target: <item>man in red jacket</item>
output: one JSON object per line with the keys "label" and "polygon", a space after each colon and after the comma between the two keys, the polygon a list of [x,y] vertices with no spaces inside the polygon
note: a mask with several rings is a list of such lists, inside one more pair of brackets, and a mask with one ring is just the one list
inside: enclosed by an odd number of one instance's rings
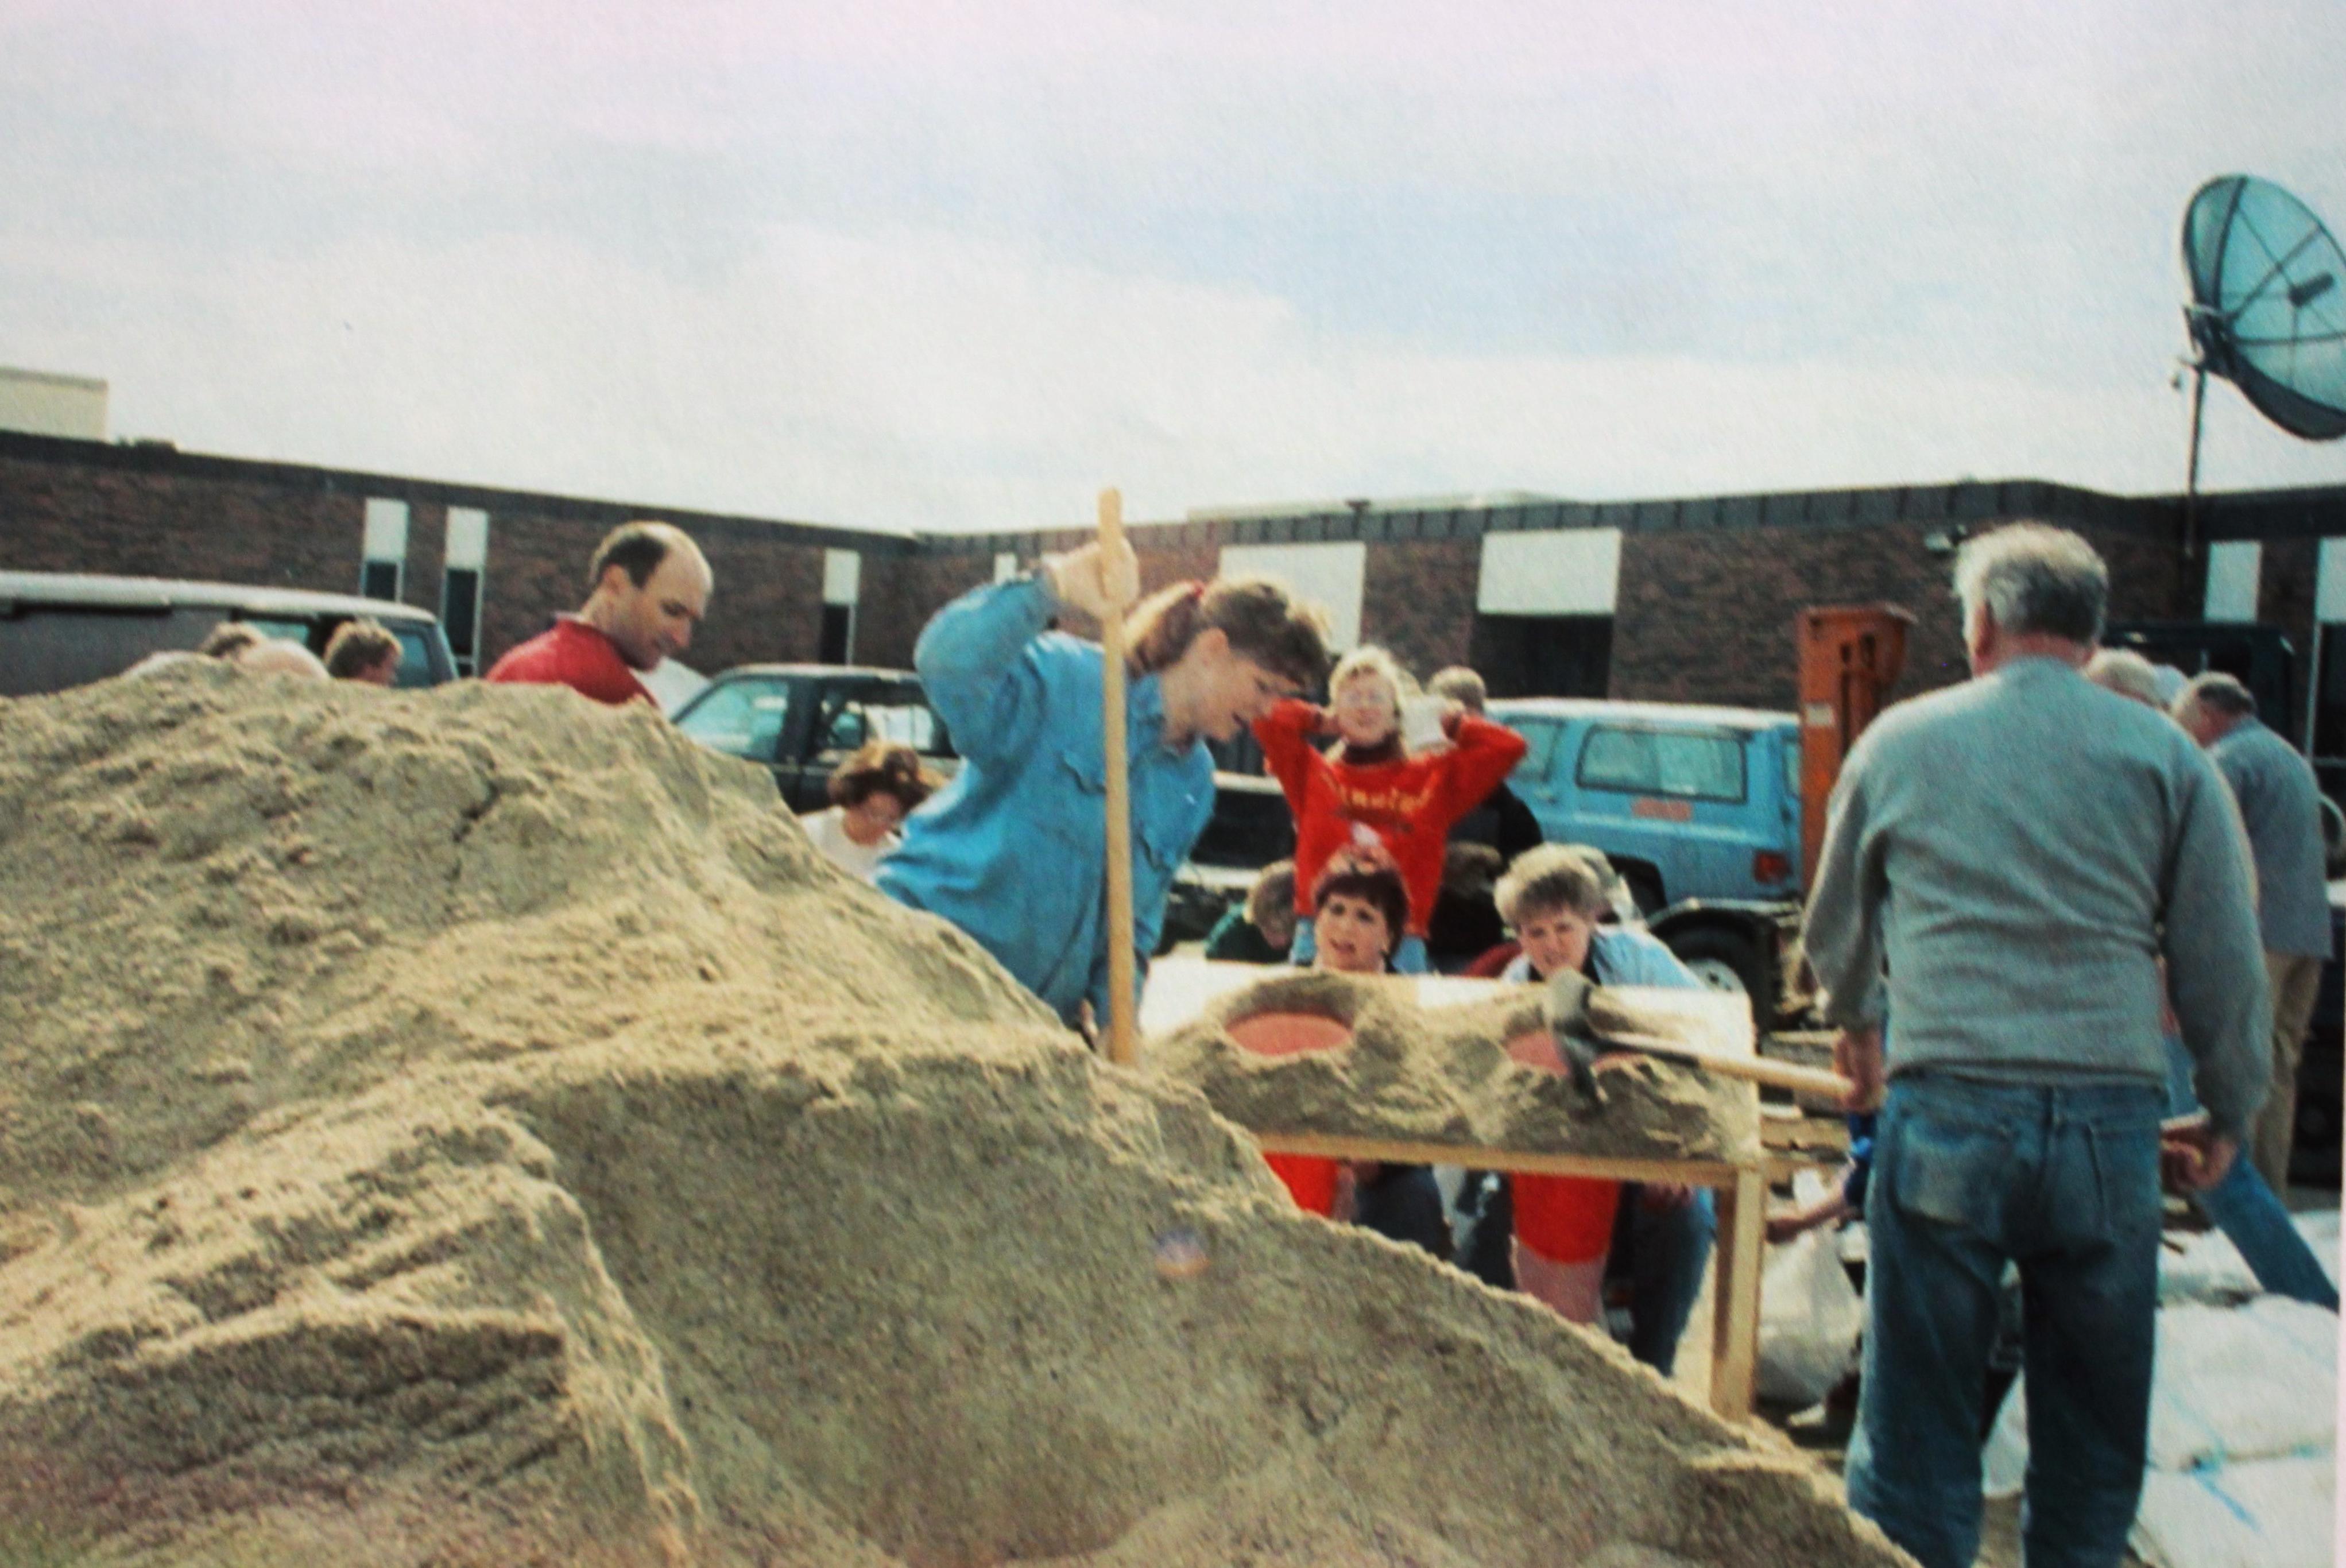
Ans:
{"label": "man in red jacket", "polygon": [[491,683],[563,684],[600,703],[617,705],[651,697],[637,677],[688,647],[694,626],[702,619],[714,582],[710,567],[695,544],[678,529],[660,522],[635,521],[622,524],[603,539],[589,565],[590,596],[576,615],[560,616],[552,629],[509,650],[484,677]]}

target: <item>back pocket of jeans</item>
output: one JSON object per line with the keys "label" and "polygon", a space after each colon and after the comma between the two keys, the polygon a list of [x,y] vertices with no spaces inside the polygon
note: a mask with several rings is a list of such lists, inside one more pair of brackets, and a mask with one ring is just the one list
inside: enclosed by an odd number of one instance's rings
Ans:
{"label": "back pocket of jeans", "polygon": [[1990,1233],[1999,1228],[2004,1195],[2013,1177],[2014,1145],[2009,1133],[1994,1127],[1917,1119],[1902,1120],[1888,1156],[1891,1197],[1903,1213],[1943,1224]]}

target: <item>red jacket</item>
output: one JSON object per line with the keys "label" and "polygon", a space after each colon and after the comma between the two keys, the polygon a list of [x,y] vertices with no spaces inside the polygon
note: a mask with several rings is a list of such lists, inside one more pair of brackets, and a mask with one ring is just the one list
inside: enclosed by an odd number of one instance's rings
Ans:
{"label": "red jacket", "polygon": [[1297,823],[1297,906],[1300,916],[1311,915],[1311,890],[1331,856],[1352,840],[1356,824],[1372,831],[1399,864],[1410,899],[1409,933],[1423,936],[1439,890],[1449,829],[1476,807],[1526,753],[1526,741],[1502,725],[1465,714],[1447,727],[1454,744],[1450,749],[1364,766],[1331,760],[1311,743],[1321,715],[1311,704],[1290,698],[1280,703],[1253,727],[1270,770],[1279,779]]}
{"label": "red jacket", "polygon": [[551,630],[514,647],[497,661],[484,678],[491,683],[557,684],[568,687],[595,700],[617,706],[637,699],[650,700],[650,695],[606,635],[574,616],[563,616]]}

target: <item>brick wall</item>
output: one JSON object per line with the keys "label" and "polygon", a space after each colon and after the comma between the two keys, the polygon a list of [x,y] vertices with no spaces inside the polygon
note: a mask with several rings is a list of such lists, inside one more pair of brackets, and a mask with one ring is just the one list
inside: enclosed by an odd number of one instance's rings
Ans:
{"label": "brick wall", "polygon": [[[583,599],[585,563],[606,531],[631,516],[667,517],[695,536],[719,579],[710,614],[688,657],[698,668],[814,657],[820,643],[822,549],[855,547],[863,558],[855,656],[859,662],[907,667],[920,629],[944,602],[992,576],[994,555],[1069,548],[1090,536],[1081,529],[921,543],[838,529],[51,438],[0,434],[0,567],[193,576],[349,592],[357,585],[366,497],[403,499],[411,509],[404,597],[438,612],[449,505],[478,506],[491,516],[480,653],[489,661]],[[2000,484],[1596,505],[1548,504],[1493,511],[1134,525],[1147,586],[1213,573],[1223,544],[1367,538],[1362,629],[1420,675],[1471,657],[1484,529],[1619,524],[1625,531],[1609,687],[1615,697],[1790,706],[1795,680],[1790,617],[1804,604],[1892,601],[1918,615],[1901,695],[1950,682],[1964,671],[1944,557],[1923,547],[1925,535],[1958,522],[1975,529],[2014,509],[2056,509],[2101,549],[2113,566],[2115,617],[2196,616],[2197,570],[2180,558],[2173,505],[2015,482]],[[2211,503],[2207,516],[2239,536],[2265,533],[2264,614],[2308,650],[2314,536],[2346,531],[2346,492],[2306,491]]]}
{"label": "brick wall", "polygon": [[[634,516],[666,517],[694,537],[709,558],[718,587],[688,661],[708,671],[740,663],[814,659],[821,634],[824,532],[785,524],[443,485],[401,478],[186,455],[175,452],[11,437],[0,455],[0,568],[184,577],[353,594],[359,588],[367,498],[403,500],[410,514],[402,599],[437,615],[441,608],[448,506],[475,505],[490,516],[479,644],[482,668],[585,599],[585,568],[609,528]],[[862,550],[867,599],[910,542],[836,532],[840,544]]]}
{"label": "brick wall", "polygon": [[291,492],[262,482],[198,478],[127,469],[91,468],[0,455],[0,564],[9,569],[156,575],[349,593],[358,589],[363,528],[362,497],[352,494]]}
{"label": "brick wall", "polygon": [[[1968,675],[1951,579],[1953,555],[1932,553],[1923,541],[1933,529],[1916,523],[1837,529],[1792,528],[1627,534],[1625,537],[1613,649],[1612,696],[1617,698],[1729,703],[1784,710],[1795,703],[1798,674],[1792,627],[1796,611],[1811,605],[1890,603],[1915,615],[1896,697],[1910,696],[1962,680]],[[2089,524],[2076,529],[2103,554],[2112,572],[2112,620],[2175,616],[2180,571],[2172,543]]]}
{"label": "brick wall", "polygon": [[1366,552],[1362,613],[1362,638],[1385,647],[1421,680],[1446,666],[1468,662],[1480,572],[1480,541],[1468,539],[1370,543]]}

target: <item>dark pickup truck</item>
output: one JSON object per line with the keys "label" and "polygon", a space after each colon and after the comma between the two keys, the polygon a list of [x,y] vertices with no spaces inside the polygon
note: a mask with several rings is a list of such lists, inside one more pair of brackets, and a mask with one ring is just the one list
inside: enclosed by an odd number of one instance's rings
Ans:
{"label": "dark pickup truck", "polygon": [[678,728],[709,748],[768,767],[787,805],[801,813],[829,805],[826,786],[838,763],[871,739],[911,744],[936,771],[949,775],[960,767],[944,724],[928,705],[918,676],[903,670],[813,665],[752,665],[726,669],[674,716]]}

